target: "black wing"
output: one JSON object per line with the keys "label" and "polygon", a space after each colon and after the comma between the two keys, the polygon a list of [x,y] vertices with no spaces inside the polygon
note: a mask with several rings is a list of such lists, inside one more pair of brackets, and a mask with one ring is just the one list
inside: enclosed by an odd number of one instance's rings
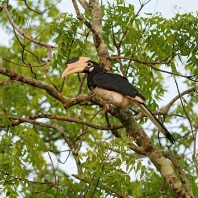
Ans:
{"label": "black wing", "polygon": [[92,79],[94,86],[105,89],[117,92],[130,97],[134,98],[138,96],[141,98],[141,99],[146,100],[133,86],[129,83],[127,79],[117,74],[106,73],[102,72],[97,72],[92,78]]}

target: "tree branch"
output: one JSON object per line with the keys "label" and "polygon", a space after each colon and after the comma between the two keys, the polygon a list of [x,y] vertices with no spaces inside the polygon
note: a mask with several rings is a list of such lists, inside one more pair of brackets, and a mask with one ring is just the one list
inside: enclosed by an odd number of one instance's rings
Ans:
{"label": "tree branch", "polygon": [[195,82],[198,82],[198,81],[193,79],[196,75],[197,77],[197,74],[188,76],[177,73],[166,71],[155,67],[152,65],[164,64],[168,64],[169,60],[168,62],[165,61],[167,58],[161,61],[150,61],[152,62],[146,61],[142,61],[136,58],[121,56],[112,56],[114,57],[110,57],[110,61],[111,60],[123,59],[132,61],[140,63],[150,67],[155,70],[158,71],[172,75],[183,77]]}
{"label": "tree branch", "polygon": [[48,49],[53,48],[54,48],[54,46],[44,43],[41,42],[35,39],[34,39],[31,37],[27,35],[19,29],[13,21],[9,12],[7,8],[7,5],[5,4],[2,6],[6,13],[10,22],[10,23],[15,30],[19,33],[25,38],[31,41],[32,42],[33,42],[41,46],[48,48]]}
{"label": "tree branch", "polygon": [[[140,125],[136,122],[133,116],[128,112],[115,109],[110,106],[109,110],[108,110],[110,114],[118,118],[126,129],[128,135],[133,138],[138,146],[144,150],[151,161],[156,167],[160,172],[165,179],[171,190],[173,194],[177,197],[183,197],[181,196],[187,197],[186,193],[180,181],[177,177],[172,168],[170,164],[164,157],[160,151],[155,148],[152,142],[146,134],[142,129]],[[1,66],[0,67],[0,73],[10,77],[11,78],[25,83],[45,90],[52,96],[64,104],[64,106],[68,108],[74,105],[84,101],[90,101],[95,103],[102,107],[106,106],[106,103],[91,93],[89,94],[81,94],[77,97],[68,99],[59,92],[52,86],[44,82],[30,78],[14,72]],[[49,126],[57,130],[63,137],[68,144],[70,140],[68,140],[66,135],[62,129],[57,124],[49,125]],[[79,162],[77,157],[78,153],[75,153],[75,147],[72,152],[76,161],[78,169]],[[37,124],[41,126],[45,126],[44,123],[40,123],[33,120],[29,120],[30,124],[31,122]],[[174,181],[174,183],[171,182]]]}
{"label": "tree branch", "polygon": [[152,142],[145,133],[141,127],[130,113],[131,112],[124,112],[124,111],[120,113],[123,115],[114,115],[119,118],[121,122],[126,129],[128,135],[132,137],[140,148],[143,148],[145,152],[146,152],[148,157],[158,170],[164,178],[174,196],[179,198],[182,197],[186,198],[189,197],[184,188],[181,182],[175,173],[171,165],[166,159],[163,155],[162,152],[155,148],[155,147]]}
{"label": "tree branch", "polygon": [[[174,103],[175,102],[181,97],[179,96],[182,96],[190,93],[196,91],[196,89],[197,88],[194,87],[190,88],[180,93],[180,95],[175,96],[162,111],[156,112],[152,112],[156,115],[165,115],[163,116],[167,115],[169,110]],[[145,114],[142,112],[140,112],[136,117],[135,115],[135,119],[138,120],[142,118],[143,117],[145,117]]]}
{"label": "tree branch", "polygon": [[196,89],[197,88],[193,87],[191,88],[190,88],[182,92],[173,98],[169,103],[161,112],[162,114],[166,115],[168,112],[170,108],[176,100],[178,100],[180,97],[190,93],[196,91]]}
{"label": "tree branch", "polygon": [[[107,192],[109,192],[111,194],[121,198],[121,197],[126,198],[126,196],[115,191],[115,189],[111,188],[108,187],[109,186],[104,186],[101,182],[100,184],[99,182],[98,187],[102,189],[106,189],[107,188]],[[85,178],[80,175],[78,175],[72,174],[73,177],[88,184],[92,183],[87,179]]]}
{"label": "tree branch", "polygon": [[84,0],[78,0],[81,5],[84,9],[84,10],[90,14],[90,7],[88,3]]}
{"label": "tree branch", "polygon": [[[62,121],[73,122],[79,124],[85,125],[89,127],[101,130],[117,130],[121,128],[123,128],[122,124],[116,125],[102,126],[97,124],[93,124],[90,122],[85,121],[69,117],[61,116],[57,115],[43,114],[37,114],[39,115],[35,115],[24,118],[20,118],[13,116],[9,115],[5,115],[3,116],[11,120],[16,120],[16,122],[14,122],[13,121],[12,126],[20,125],[19,124],[26,122],[30,123],[30,120],[34,120],[40,118],[54,119],[57,120]],[[0,118],[2,117],[1,115]]]}
{"label": "tree branch", "polygon": [[[47,181],[41,182],[40,182],[29,180],[25,178],[17,177],[11,175],[11,174],[4,172],[1,171],[0,173],[4,175],[8,176],[14,179],[30,183],[38,185],[46,184],[50,184],[56,188],[62,193],[65,198],[69,198],[68,197],[61,187],[56,183],[51,181],[45,180]],[[46,191],[50,189],[51,187],[48,189],[44,191]]]}
{"label": "tree branch", "polygon": [[44,43],[41,42],[27,35],[22,31],[18,28],[12,19],[12,18],[7,8],[7,5],[5,4],[2,6],[6,13],[11,25],[12,25],[13,29],[15,30],[25,38],[31,41],[32,42],[33,42],[48,49],[48,55],[46,61],[46,71],[48,71],[48,65],[50,61],[52,53],[52,48],[54,48],[54,46]]}
{"label": "tree branch", "polygon": [[197,145],[196,144],[196,130],[194,130],[194,129],[191,118],[188,113],[186,109],[182,98],[181,95],[179,88],[179,86],[175,77],[174,80],[176,85],[180,100],[182,107],[187,119],[189,122],[190,126],[193,139],[193,152],[192,159],[194,163],[195,168],[198,175],[198,166],[197,161],[196,157],[197,159],[196,149]]}
{"label": "tree branch", "polygon": [[[26,122],[29,123],[43,127],[48,128],[52,128],[58,131],[68,145],[73,155],[76,162],[79,173],[81,172],[79,165],[80,165],[80,159],[76,156],[78,156],[78,152],[76,152],[76,150],[74,146],[72,141],[69,138],[61,127],[55,123],[51,124],[49,124],[41,122],[36,121],[29,118],[19,118],[18,120],[22,122]],[[7,118],[12,119],[18,119],[15,117],[11,116],[7,116]]]}
{"label": "tree branch", "polygon": [[164,156],[170,160],[171,160],[171,161],[178,172],[180,177],[181,177],[182,182],[185,188],[187,193],[188,193],[190,197],[194,197],[192,190],[187,178],[186,177],[184,172],[180,165],[178,160],[172,151],[164,151],[162,152]]}
{"label": "tree branch", "polygon": [[76,0],[72,0],[73,5],[77,15],[77,18],[91,30],[93,34],[97,34],[97,33],[91,24],[91,23],[88,22],[81,14],[77,4]]}
{"label": "tree branch", "polygon": [[80,2],[86,10],[86,12],[89,7],[89,13],[92,19],[92,23],[90,23],[82,17],[82,16],[78,7],[76,0],[72,0],[77,16],[78,19],[83,23],[92,31],[93,35],[94,42],[97,53],[101,62],[101,66],[107,71],[112,70],[111,63],[106,57],[109,57],[109,55],[106,44],[104,41],[102,33],[102,13],[100,5],[98,0],[90,0],[89,3],[89,4],[84,1],[80,1]]}
{"label": "tree branch", "polygon": [[62,103],[64,103],[69,99],[66,97],[51,85],[45,82],[28,77],[15,72],[9,69],[5,68],[1,66],[0,67],[0,74],[2,74],[11,78],[11,80],[16,80],[32,86],[40,88],[46,90],[48,94],[60,101]]}
{"label": "tree branch", "polygon": [[58,2],[51,6],[41,12],[37,11],[32,8],[27,4],[27,0],[24,0],[24,2],[27,8],[32,11],[40,15],[44,14],[44,13],[54,7],[59,3],[62,1],[60,0]]}

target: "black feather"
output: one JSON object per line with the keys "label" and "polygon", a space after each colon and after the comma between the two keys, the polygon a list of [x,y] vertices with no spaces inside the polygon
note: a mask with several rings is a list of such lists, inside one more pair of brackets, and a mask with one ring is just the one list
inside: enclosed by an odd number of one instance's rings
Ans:
{"label": "black feather", "polygon": [[99,65],[97,63],[93,62],[91,63],[94,63],[94,68],[92,72],[88,74],[88,80],[87,78],[88,86],[91,89],[97,87],[120,93],[126,96],[128,96],[134,98],[138,96],[144,100],[146,100],[145,97],[138,92],[135,87],[130,84],[126,78],[121,76],[117,74],[107,73],[103,72]]}
{"label": "black feather", "polygon": [[[145,99],[146,101],[145,97],[138,92],[135,87],[130,84],[127,79],[117,74],[107,73],[103,72],[101,66],[96,63],[92,61],[89,61],[93,63],[94,68],[88,75],[87,81],[89,89],[91,90],[97,87],[100,88],[112,91],[114,91],[121,94],[125,96],[128,96],[132,98],[139,97],[144,101]],[[175,139],[165,127],[157,118],[146,106],[144,102],[140,102],[138,101],[139,106],[158,129],[162,132],[163,132],[166,137],[173,143],[175,142]]]}

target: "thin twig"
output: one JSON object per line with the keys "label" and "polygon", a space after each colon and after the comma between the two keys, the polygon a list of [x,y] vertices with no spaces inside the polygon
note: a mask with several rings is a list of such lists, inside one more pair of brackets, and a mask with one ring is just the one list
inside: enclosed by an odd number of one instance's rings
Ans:
{"label": "thin twig", "polygon": [[193,146],[194,144],[193,149],[193,153],[192,157],[194,164],[197,174],[198,174],[198,167],[196,157],[196,135],[195,133],[197,132],[194,133],[193,125],[191,120],[187,112],[183,102],[182,97],[180,93],[179,87],[175,77],[174,76],[175,85],[176,83],[177,90],[180,96],[180,99],[182,107],[187,119],[189,122],[190,126],[193,139]]}
{"label": "thin twig", "polygon": [[[8,173],[1,171],[0,173],[4,174],[5,175],[10,176],[14,179],[27,182],[38,185],[45,184],[50,184],[56,188],[62,193],[65,198],[69,198],[63,190],[58,184],[51,181],[46,180],[43,182],[32,181],[25,178],[16,177],[11,175]],[[51,187],[47,189],[48,191]]]}
{"label": "thin twig", "polygon": [[84,74],[82,78],[80,79],[80,83],[78,91],[78,94],[76,95],[80,95],[82,93],[82,89],[84,82],[87,77],[87,74]]}
{"label": "thin twig", "polygon": [[2,6],[6,13],[10,22],[10,23],[15,30],[25,38],[39,45],[47,48],[48,50],[48,55],[46,61],[46,71],[48,71],[48,64],[49,64],[52,53],[52,48],[54,48],[54,46],[52,45],[47,44],[39,41],[35,39],[30,36],[27,35],[22,31],[18,28],[12,19],[12,18],[7,8],[7,5],[5,4]]}
{"label": "thin twig", "polygon": [[47,152],[51,162],[54,174],[54,179],[56,185],[57,183],[57,181],[56,178],[57,180],[55,168],[50,154],[48,150]]}
{"label": "thin twig", "polygon": [[5,58],[1,59],[6,62],[8,62],[15,65],[16,66],[25,67],[29,68],[38,67],[42,67],[46,65],[46,63],[39,65],[29,65],[25,64],[24,66],[24,64],[16,63]]}
{"label": "thin twig", "polygon": [[41,46],[45,47],[49,49],[54,48],[54,46],[52,45],[48,45],[50,44],[43,43],[27,35],[17,27],[15,23],[14,23],[10,14],[7,8],[7,5],[5,4],[1,7],[3,7],[7,15],[10,22],[10,23],[14,29],[24,37],[29,40]]}
{"label": "thin twig", "polygon": [[[119,44],[117,44],[114,31],[113,27],[113,23],[111,26],[112,26],[112,31],[113,43],[116,48],[118,56],[120,56],[121,52],[120,47],[121,47],[121,43],[125,36],[127,32],[126,30],[125,33],[122,38]],[[120,70],[123,76],[126,77],[126,74],[123,67],[122,61],[119,59],[118,60],[120,66]]]}
{"label": "thin twig", "polygon": [[173,98],[164,109],[164,110],[160,112],[165,115],[168,113],[168,112],[170,108],[173,104],[173,103],[179,99],[180,97],[195,91],[196,89],[197,88],[194,87],[190,88],[182,92]]}
{"label": "thin twig", "polygon": [[153,62],[146,61],[142,61],[136,58],[121,56],[112,56],[114,57],[110,57],[110,61],[111,60],[123,59],[132,61],[140,63],[150,67],[155,70],[165,73],[172,75],[183,77],[195,82],[198,82],[198,81],[193,79],[194,77],[198,75],[198,74],[188,76],[177,73],[166,71],[155,67],[152,65],[163,64],[169,64],[163,60],[161,61],[151,61]]}
{"label": "thin twig", "polygon": [[[182,115],[174,114],[168,114],[168,112],[171,107],[180,97],[181,96],[183,96],[192,92],[196,91],[196,89],[197,88],[194,87],[190,88],[180,93],[180,95],[175,96],[168,104],[163,110],[157,112],[153,112],[153,114],[158,115],[163,115],[167,117],[170,116],[176,116],[183,117]],[[138,120],[142,118],[143,117],[145,117],[145,114],[142,112],[139,113],[139,114],[135,116],[136,120]]]}
{"label": "thin twig", "polygon": [[32,11],[40,15],[44,14],[44,13],[54,7],[59,3],[62,1],[60,0],[55,4],[49,7],[41,12],[37,11],[29,6],[27,3],[27,0],[23,0],[27,8]]}
{"label": "thin twig", "polygon": [[[79,124],[85,125],[85,126],[101,130],[117,130],[122,128],[124,127],[120,124],[116,125],[112,125],[102,126],[97,124],[93,124],[91,123],[94,118],[101,110],[99,110],[93,117],[90,121],[90,122],[85,121],[74,118],[62,116],[46,114],[40,114],[31,116],[24,118],[20,118],[13,116],[7,115],[3,115],[6,116],[8,119],[13,120],[17,120],[17,121],[12,123],[12,126],[16,126],[22,123],[28,122],[31,123],[30,121],[32,120],[32,121],[39,118],[44,118],[53,119],[61,121],[65,121],[72,122]],[[87,129],[86,127],[85,132]],[[1,115],[0,117],[1,119]]]}

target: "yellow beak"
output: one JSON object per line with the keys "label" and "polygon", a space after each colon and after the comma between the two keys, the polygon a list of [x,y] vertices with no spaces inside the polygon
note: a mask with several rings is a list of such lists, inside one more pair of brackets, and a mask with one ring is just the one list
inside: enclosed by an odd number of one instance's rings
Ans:
{"label": "yellow beak", "polygon": [[75,58],[70,60],[66,63],[67,65],[67,67],[62,74],[62,78],[63,78],[72,73],[78,73],[83,72],[83,71],[87,65],[87,61],[88,61],[91,59],[87,57],[78,57],[80,58]]}

